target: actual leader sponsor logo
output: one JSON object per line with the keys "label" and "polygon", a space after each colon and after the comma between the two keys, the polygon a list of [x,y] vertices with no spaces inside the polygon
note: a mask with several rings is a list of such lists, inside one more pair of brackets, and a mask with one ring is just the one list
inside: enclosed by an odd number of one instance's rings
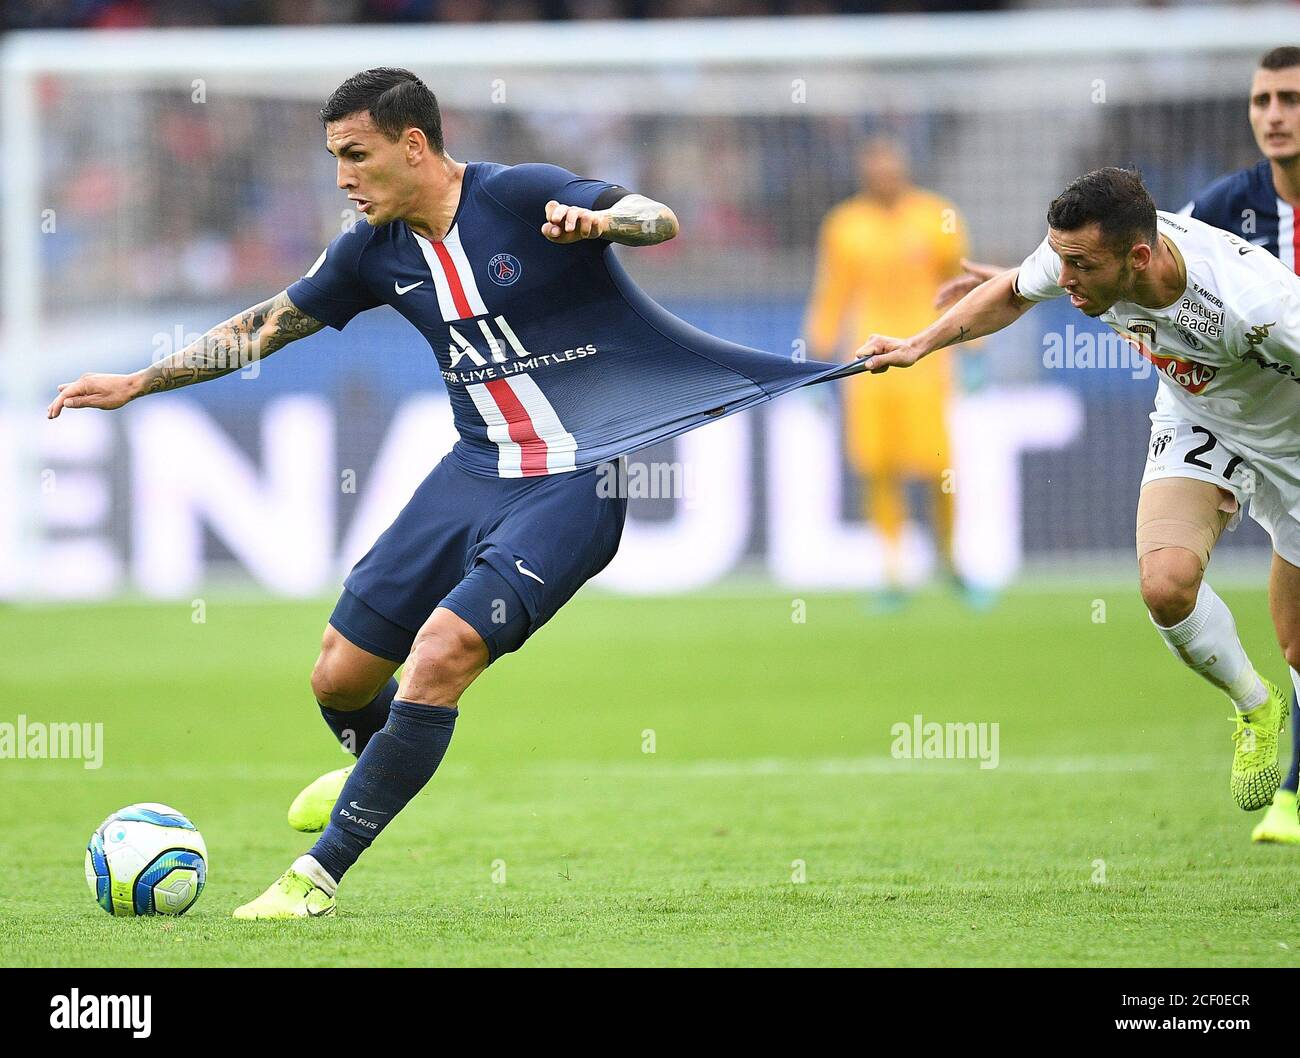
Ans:
{"label": "actual leader sponsor logo", "polygon": [[[1182,298],[1175,321],[1178,327],[1216,340],[1222,336],[1223,312],[1211,309],[1197,300],[1189,298]],[[1200,348],[1199,344],[1193,341],[1188,342],[1195,348]]]}

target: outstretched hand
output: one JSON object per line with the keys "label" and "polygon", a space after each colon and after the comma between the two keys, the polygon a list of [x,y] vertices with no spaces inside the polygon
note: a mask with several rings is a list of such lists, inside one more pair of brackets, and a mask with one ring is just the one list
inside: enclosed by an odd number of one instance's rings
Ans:
{"label": "outstretched hand", "polygon": [[86,373],[72,383],[59,384],[57,396],[47,409],[47,417],[51,419],[57,418],[63,408],[90,408],[109,410],[120,408],[138,395],[138,383],[134,375]]}
{"label": "outstretched hand", "polygon": [[923,355],[909,340],[880,335],[873,335],[855,352],[855,359],[867,361],[867,369],[874,373],[881,373],[891,367],[909,367],[916,363]]}
{"label": "outstretched hand", "polygon": [[974,262],[964,258],[959,262],[965,273],[943,283],[935,297],[935,309],[946,310],[981,284],[999,274],[1003,269],[997,266]]}

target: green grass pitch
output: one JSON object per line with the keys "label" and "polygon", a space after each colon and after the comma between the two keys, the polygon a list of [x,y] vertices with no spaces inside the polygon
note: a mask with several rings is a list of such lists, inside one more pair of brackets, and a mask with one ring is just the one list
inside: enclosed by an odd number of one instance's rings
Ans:
{"label": "green grass pitch", "polygon": [[[313,705],[306,682],[329,603],[207,603],[206,623],[192,623],[190,604],[0,609],[0,719],[103,722],[104,762],[0,760],[0,963],[7,965],[382,965],[553,964],[1296,965],[1300,951],[1295,882],[1300,849],[1250,846],[1252,821],[1229,800],[1230,705],[1167,655],[1130,584],[1107,591],[1016,592],[981,616],[942,594],[926,594],[899,617],[868,617],[850,595],[805,595],[805,622],[790,595],[773,592],[632,601],[584,592],[522,651],[493,667],[468,694],[445,766],[344,881],[337,918],[296,924],[235,924],[229,911],[267,885],[309,842],[284,824],[286,805],[304,782],[346,762]],[[211,854],[208,888],[182,919],[113,920],[96,906],[81,875],[85,839],[108,812],[143,799],[174,804],[199,824]],[[982,770],[974,760],[895,760],[890,727],[917,714],[927,721],[999,724],[999,767]],[[1263,592],[1225,592],[1253,658],[1275,680],[1287,677],[1268,625]]]}

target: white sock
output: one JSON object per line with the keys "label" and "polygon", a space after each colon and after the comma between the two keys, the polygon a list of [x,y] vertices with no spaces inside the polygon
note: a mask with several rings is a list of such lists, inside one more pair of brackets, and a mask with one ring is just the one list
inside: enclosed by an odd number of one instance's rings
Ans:
{"label": "white sock", "polygon": [[1238,637],[1234,619],[1226,605],[1210,587],[1206,581],[1202,580],[1193,612],[1181,622],[1168,628],[1155,624],[1158,631],[1172,652],[1190,668],[1225,692],[1238,710],[1244,712],[1263,704],[1268,699],[1268,691],[1251,664]]}
{"label": "white sock", "polygon": [[337,888],[337,883],[325,870],[314,857],[305,854],[295,859],[291,869],[309,879],[329,896],[334,896]]}

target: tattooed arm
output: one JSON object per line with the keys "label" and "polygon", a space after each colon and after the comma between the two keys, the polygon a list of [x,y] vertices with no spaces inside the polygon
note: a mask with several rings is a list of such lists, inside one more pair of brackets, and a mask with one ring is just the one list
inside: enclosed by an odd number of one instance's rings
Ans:
{"label": "tattooed arm", "polygon": [[630,246],[652,245],[672,239],[680,231],[676,216],[667,206],[638,194],[629,194],[621,199],[607,211],[608,217],[602,233],[607,240]]}
{"label": "tattooed arm", "polygon": [[673,211],[666,206],[639,194],[627,194],[607,210],[591,210],[550,201],[545,208],[547,223],[542,225],[542,234],[553,242],[564,244],[586,239],[602,239],[630,246],[654,245],[674,238],[679,232],[679,223]]}
{"label": "tattooed arm", "polygon": [[274,297],[242,312],[218,325],[184,348],[133,374],[85,374],[74,382],[58,385],[58,395],[47,410],[48,418],[57,418],[63,408],[94,408],[108,410],[119,408],[138,396],[177,388],[220,377],[265,358],[284,346],[321,329],[324,324],[298,309],[284,291]]}
{"label": "tattooed arm", "polygon": [[140,373],[143,394],[178,388],[219,377],[263,359],[289,343],[319,331],[325,324],[300,311],[290,300],[285,291],[218,325],[185,348],[151,365]]}

